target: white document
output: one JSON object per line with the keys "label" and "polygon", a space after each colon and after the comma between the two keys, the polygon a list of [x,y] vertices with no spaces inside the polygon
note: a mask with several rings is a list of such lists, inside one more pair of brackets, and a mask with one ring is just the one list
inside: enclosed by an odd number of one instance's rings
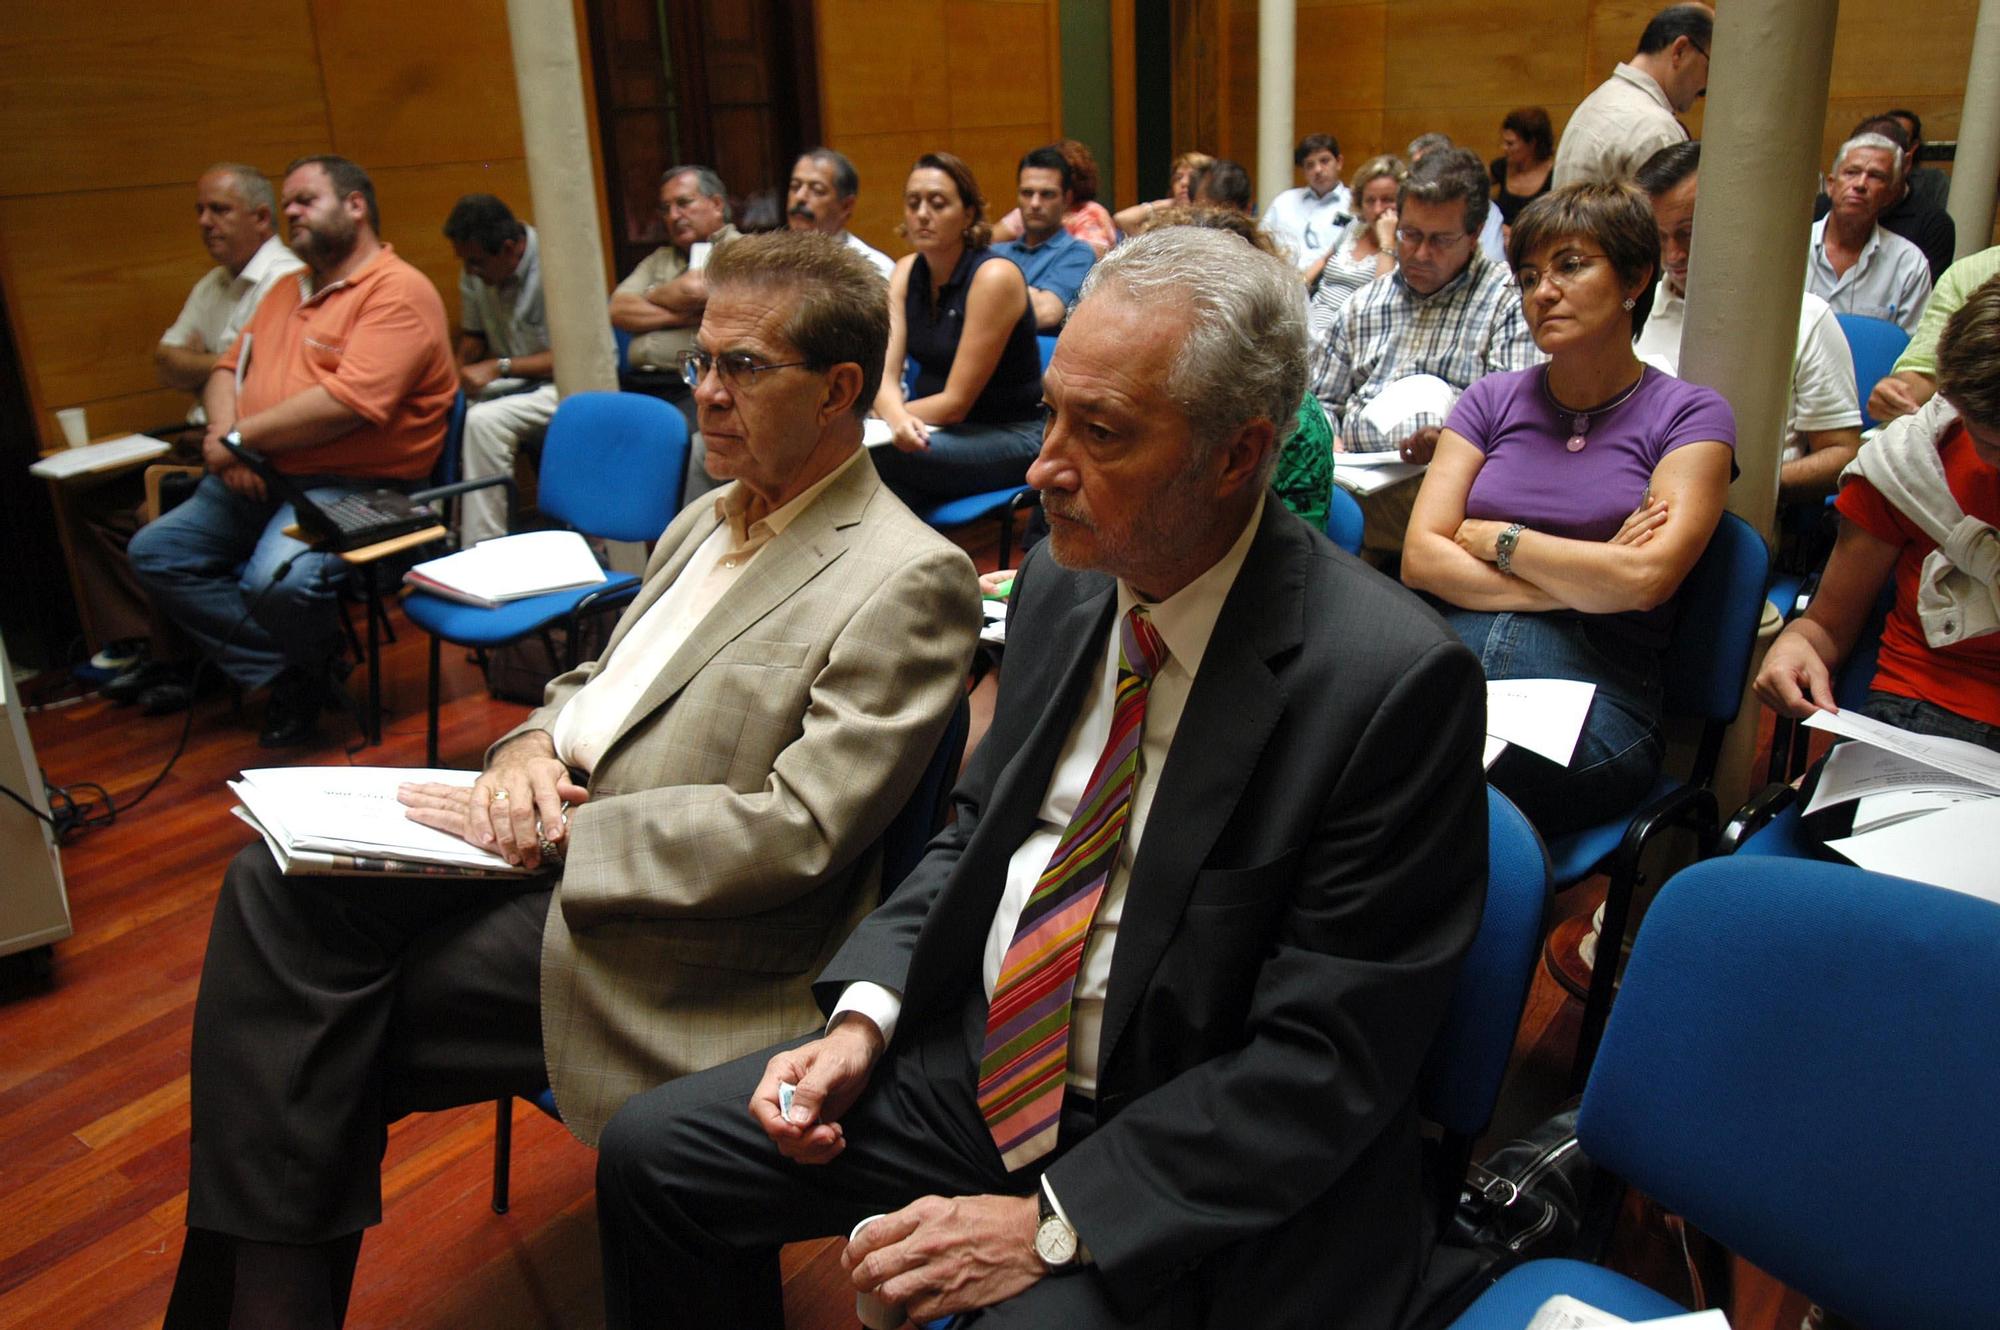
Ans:
{"label": "white document", "polygon": [[1560,679],[1521,679],[1488,682],[1486,734],[1526,748],[1565,768],[1569,765],[1597,685],[1588,682]]}
{"label": "white document", "polygon": [[1423,464],[1404,462],[1394,449],[1380,452],[1341,452],[1335,454],[1334,479],[1342,488],[1357,496],[1366,496],[1410,478],[1422,475],[1426,468]]}
{"label": "white document", "polygon": [[1488,733],[1485,737],[1482,765],[1488,771],[1509,746],[1505,740]]}
{"label": "white document", "polygon": [[871,416],[864,421],[863,446],[870,448],[879,447],[892,444],[893,430],[885,420],[879,417]]}
{"label": "white document", "polygon": [[1834,713],[1817,711],[1805,721],[1806,727],[1820,729],[1893,751],[1991,789],[2000,790],[2000,755],[1970,742],[1916,733],[1870,719],[1855,709]]}
{"label": "white document", "polygon": [[161,456],[170,451],[170,444],[150,436],[133,434],[63,450],[41,459],[30,466],[30,474],[47,479],[59,479],[96,472]]}
{"label": "white document", "polygon": [[1362,410],[1360,419],[1390,439],[1402,439],[1414,431],[1417,416],[1431,416],[1440,421],[1449,414],[1459,396],[1459,390],[1437,375],[1417,374],[1395,380],[1386,385]]}
{"label": "white document", "polygon": [[491,607],[520,598],[601,584],[607,578],[583,536],[573,531],[549,530],[492,538],[467,549],[413,566],[403,580],[423,590],[466,603]]}
{"label": "white document", "polygon": [[1889,791],[1867,795],[1855,801],[1852,834],[1858,835],[1917,817],[1929,815],[1960,803],[1980,801],[1991,797],[1990,792],[1944,791]]}
{"label": "white document", "polygon": [[2000,801],[1984,800],[1960,804],[1858,835],[1826,842],[1828,847],[1862,868],[1940,886],[2000,903]]}
{"label": "white document", "polygon": [[706,241],[694,242],[689,248],[687,271],[700,271],[704,269],[713,248],[713,243]]}
{"label": "white document", "polygon": [[983,598],[981,604],[983,624],[979,640],[996,645],[1003,645],[1006,637],[1008,602],[1002,599]]}
{"label": "white document", "polygon": [[1567,1295],[1556,1295],[1542,1304],[1528,1324],[1527,1330],[1613,1330],[1620,1327],[1644,1327],[1648,1330],[1730,1330],[1728,1320],[1719,1309],[1636,1322],[1629,1321]]}
{"label": "white document", "polygon": [[[1890,792],[1918,794],[1974,793],[1982,797],[1992,797],[1996,792],[1982,783],[1952,773],[1901,752],[1864,743],[1837,744],[1828,755],[1813,797],[1803,812],[1809,815],[1832,805]],[[1942,807],[1946,801],[1938,800],[1935,806]]]}
{"label": "white document", "polygon": [[335,766],[247,770],[230,787],[264,830],[284,843],[288,849],[484,869],[504,873],[521,871],[496,854],[471,845],[460,837],[411,821],[396,798],[397,787],[408,782],[434,782],[469,787],[479,773],[471,771]]}

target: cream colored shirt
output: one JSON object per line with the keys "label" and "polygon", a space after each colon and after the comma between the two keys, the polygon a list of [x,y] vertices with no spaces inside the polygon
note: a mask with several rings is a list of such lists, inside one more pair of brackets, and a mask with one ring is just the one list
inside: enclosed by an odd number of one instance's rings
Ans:
{"label": "cream colored shirt", "polygon": [[[677,370],[679,353],[696,345],[697,325],[688,325],[635,334],[628,348],[626,361],[631,367]],[[614,293],[644,297],[648,290],[677,278],[688,270],[688,256],[670,244],[661,247],[648,256],[615,288]],[[718,244],[739,235],[733,225],[726,224],[709,237],[709,243]]]}
{"label": "cream colored shirt", "polygon": [[1689,139],[1662,87],[1649,75],[1628,63],[1619,63],[1609,79],[1592,91],[1573,113],[1560,138],[1552,172],[1553,188],[1580,182],[1629,180],[1646,160],[1660,148]]}
{"label": "cream colored shirt", "polygon": [[859,461],[864,451],[858,448],[845,462],[771,514],[745,526],[745,512],[751,496],[741,485],[730,484],[712,497],[720,523],[697,549],[670,586],[639,618],[612,654],[560,710],[550,733],[557,757],[571,768],[590,772],[663,667],[740,578],[756,555],[804,512],[834,480]]}
{"label": "cream colored shirt", "polygon": [[[272,284],[282,277],[302,270],[305,264],[274,234],[263,243],[240,272],[232,275],[227,268],[218,264],[195,284],[174,323],[161,336],[162,343],[220,356],[234,340]],[[205,424],[205,411],[198,399],[186,417],[190,424]]]}
{"label": "cream colored shirt", "polygon": [[[1240,571],[1261,519],[1264,501],[1261,497],[1244,530],[1222,558],[1176,594],[1149,606],[1149,617],[1171,654],[1150,686],[1130,818],[1115,865],[1093,918],[1074,992],[1070,1034],[1068,1083],[1082,1094],[1095,1095],[1103,1008],[1131,870],[1178,725],[1222,607]],[[1117,587],[1117,615],[1103,647],[1096,685],[1072,725],[1043,798],[1036,825],[1009,859],[1002,899],[989,928],[982,963],[982,982],[989,1002],[1005,955],[1032,889],[1049,862],[1085,792],[1091,774],[1111,732],[1119,651],[1118,621],[1141,599],[1122,580]],[[858,981],[845,989],[833,1014],[853,1010],[874,1020],[886,1038],[893,1037],[901,997],[880,985]]]}

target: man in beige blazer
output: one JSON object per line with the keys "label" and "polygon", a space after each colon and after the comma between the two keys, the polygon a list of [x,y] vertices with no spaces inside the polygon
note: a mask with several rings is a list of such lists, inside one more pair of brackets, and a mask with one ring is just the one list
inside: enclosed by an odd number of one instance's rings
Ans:
{"label": "man in beige blazer", "polygon": [[387,1123],[404,1113],[553,1087],[566,1123],[587,1144],[630,1094],[819,1025],[809,982],[879,896],[877,839],[916,783],[959,696],[980,620],[972,565],[884,490],[860,444],[862,415],[880,376],[888,333],[884,284],[863,259],[823,236],[778,232],[718,250],[709,270],[710,300],[689,365],[715,477],[737,482],[680,514],[659,540],[638,598],[622,615],[603,657],[550,683],[543,707],[492,747],[472,787],[406,786],[411,816],[544,871],[518,885],[448,879],[282,877],[261,843],[238,854],[219,898],[195,1014],[188,1237],[167,1326],[339,1325],[362,1230],[380,1218],[378,1162]]}

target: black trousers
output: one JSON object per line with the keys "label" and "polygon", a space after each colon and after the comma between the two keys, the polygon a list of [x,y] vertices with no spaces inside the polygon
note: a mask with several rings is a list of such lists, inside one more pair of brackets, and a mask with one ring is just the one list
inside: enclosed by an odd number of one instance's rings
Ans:
{"label": "black trousers", "polygon": [[[601,1139],[597,1185],[608,1327],[613,1329],[725,1325],[753,1330],[783,1330],[777,1252],[782,1243],[847,1232],[864,1217],[895,1210],[926,1195],[1033,1194],[1046,1160],[1009,1174],[977,1109],[965,1043],[950,1029],[882,1058],[864,1094],[842,1119],[847,1147],[827,1165],[798,1165],[781,1157],[746,1109],[774,1048],[683,1078],[634,1097],[613,1117]],[[982,1327],[1164,1327],[1197,1324],[1193,1299],[1168,1291],[1137,1319],[1122,1318],[1088,1270],[1040,1280],[1016,1298],[977,1313],[970,1322]],[[1057,1153],[1089,1133],[1092,1118],[1066,1110]]]}
{"label": "black trousers", "polygon": [[239,853],[226,874],[213,921],[194,1017],[191,1090],[192,1134],[188,1226],[261,1242],[312,1244],[352,1234],[380,1220],[380,1159],[389,1122],[406,1113],[536,1092],[547,1084],[539,1019],[539,963],[542,929],[553,894],[547,878],[515,883],[432,877],[284,877],[261,842]]}

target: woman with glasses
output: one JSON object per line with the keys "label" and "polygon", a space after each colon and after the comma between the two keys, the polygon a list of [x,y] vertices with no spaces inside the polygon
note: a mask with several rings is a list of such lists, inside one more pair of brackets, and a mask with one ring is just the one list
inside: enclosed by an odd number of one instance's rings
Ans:
{"label": "woman with glasses", "polygon": [[[873,459],[885,484],[918,513],[950,499],[1020,485],[1040,445],[1041,366],[1035,317],[1021,269],[988,248],[990,228],[984,217],[985,200],[968,166],[951,153],[932,153],[918,158],[905,185],[903,234],[916,252],[897,261],[890,283],[890,334],[883,382],[875,400],[875,412],[892,428],[892,445],[873,449]],[[904,379],[906,355],[917,371],[906,395]]]}
{"label": "woman with glasses", "polygon": [[1546,836],[1594,825],[1634,806],[1656,780],[1664,748],[1659,725],[1662,649],[1674,625],[1676,591],[1706,546],[1721,514],[1733,464],[1734,418],[1720,394],[1644,366],[1633,354],[1633,335],[1649,310],[1660,250],[1647,197],[1627,183],[1563,187],[1528,204],[1515,221],[1510,248],[1527,322],[1547,364],[1484,377],[1469,387],[1450,414],[1415,504],[1404,548],[1402,580],[1436,599],[1456,632],[1480,655],[1489,680],[1564,677],[1597,685],[1582,733],[1567,767],[1516,747],[1502,754],[1488,774]]}
{"label": "woman with glasses", "polygon": [[1408,177],[1408,167],[1401,158],[1386,154],[1369,159],[1356,171],[1350,185],[1358,216],[1342,229],[1316,268],[1308,268],[1305,275],[1309,286],[1318,281],[1308,311],[1308,329],[1315,337],[1327,329],[1355,291],[1394,270],[1397,262],[1395,234],[1399,219],[1396,206],[1400,185]]}

